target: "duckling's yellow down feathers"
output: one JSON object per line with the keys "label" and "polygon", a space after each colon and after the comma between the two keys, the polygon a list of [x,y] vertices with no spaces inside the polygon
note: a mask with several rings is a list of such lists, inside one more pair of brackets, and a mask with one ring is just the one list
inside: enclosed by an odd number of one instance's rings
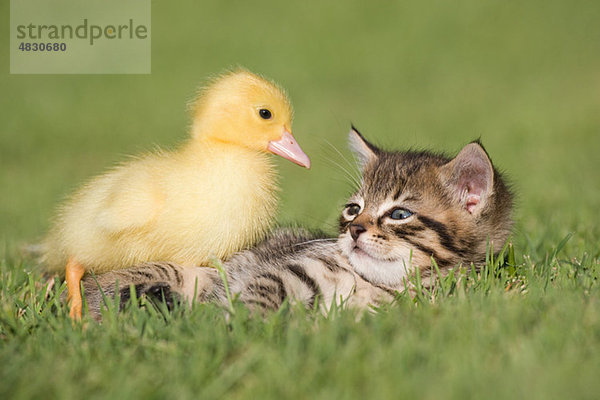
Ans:
{"label": "duckling's yellow down feathers", "polygon": [[205,265],[211,256],[223,258],[255,242],[263,236],[276,216],[276,173],[267,151],[283,145],[283,156],[308,167],[309,163],[291,136],[291,108],[284,92],[267,80],[243,70],[225,74],[204,91],[198,102],[191,138],[179,150],[150,154],[125,163],[93,179],[73,195],[61,208],[46,241],[46,261],[51,270],[61,270],[70,257],[87,269],[99,273],[126,267],[144,261],[161,260],[190,265]]}

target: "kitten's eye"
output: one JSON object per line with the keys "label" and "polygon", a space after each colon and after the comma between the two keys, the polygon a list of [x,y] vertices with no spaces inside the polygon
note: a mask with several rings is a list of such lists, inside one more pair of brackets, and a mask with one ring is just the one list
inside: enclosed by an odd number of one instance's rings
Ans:
{"label": "kitten's eye", "polygon": [[271,119],[272,115],[271,111],[267,109],[260,109],[259,112],[260,117],[266,120]]}
{"label": "kitten's eye", "polygon": [[349,216],[354,216],[359,214],[360,210],[360,206],[357,204],[350,204],[346,206],[346,211]]}
{"label": "kitten's eye", "polygon": [[403,220],[408,218],[414,214],[410,211],[406,210],[407,209],[397,208],[399,209],[395,209],[391,212],[390,217],[392,219],[399,220]]}

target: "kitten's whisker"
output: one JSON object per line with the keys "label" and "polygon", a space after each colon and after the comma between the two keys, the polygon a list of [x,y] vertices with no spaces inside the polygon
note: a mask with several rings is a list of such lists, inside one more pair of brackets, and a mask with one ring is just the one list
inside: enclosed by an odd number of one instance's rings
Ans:
{"label": "kitten's whisker", "polygon": [[324,238],[322,239],[316,239],[303,242],[294,244],[294,248],[295,247],[311,243],[320,242],[328,242],[337,241],[337,238]]}
{"label": "kitten's whisker", "polygon": [[354,186],[358,188],[358,187],[362,186],[360,182],[353,176],[347,171],[338,163],[332,160],[327,160],[331,165],[340,169],[341,169],[345,176],[348,181]]}
{"label": "kitten's whisker", "polygon": [[[330,157],[325,160],[331,163],[336,167],[342,170],[356,185],[361,186],[361,173],[357,168],[357,164],[350,161],[344,155],[338,148],[326,139],[322,139],[327,146],[329,150],[333,151],[333,154],[329,156]],[[345,164],[349,167],[334,162],[336,162],[335,158],[339,158]]]}
{"label": "kitten's whisker", "polygon": [[[328,145],[348,164],[351,168],[355,169],[357,167],[357,163],[353,163],[345,157],[341,151],[332,143],[328,140],[327,139],[323,139],[327,145]],[[359,171],[357,170],[356,172],[358,173]]]}
{"label": "kitten's whisker", "polygon": [[361,172],[358,167],[358,163],[357,162],[353,162],[347,159],[341,151],[333,144],[326,139],[324,139],[327,144],[347,163],[350,168],[350,171],[354,172],[355,174],[354,176],[360,179],[361,175]]}
{"label": "kitten's whisker", "polygon": [[343,172],[350,181],[353,184],[357,186],[355,187],[360,187],[361,185],[360,180],[349,171],[342,165],[336,161],[331,158],[325,158],[325,161],[338,168]]}

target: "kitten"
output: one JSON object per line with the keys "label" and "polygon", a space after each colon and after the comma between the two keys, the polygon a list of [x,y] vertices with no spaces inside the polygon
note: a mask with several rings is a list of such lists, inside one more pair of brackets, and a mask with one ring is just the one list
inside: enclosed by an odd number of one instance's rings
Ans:
{"label": "kitten", "polygon": [[[362,171],[361,187],[351,196],[340,217],[338,239],[300,230],[280,229],[256,247],[237,253],[224,263],[230,293],[252,309],[263,311],[279,308],[286,299],[303,304],[308,308],[318,307],[325,312],[334,303],[363,309],[393,300],[395,294],[405,289],[408,275],[418,268],[425,283],[431,276],[431,258],[443,272],[461,263],[484,263],[488,244],[498,251],[506,240],[511,230],[512,195],[479,142],[469,143],[453,159],[427,151],[386,152],[370,143],[353,127],[350,133],[350,145],[358,160]],[[198,267],[188,268],[165,262],[157,262],[84,279],[84,287],[90,312],[98,319],[103,301],[102,292],[109,297],[113,297],[118,282],[122,305],[130,297],[130,285],[134,287],[137,296],[146,295],[162,297],[170,304],[177,299],[227,304],[227,295],[224,283],[215,269]]]}
{"label": "kitten", "polygon": [[[251,309],[260,312],[277,309],[288,299],[292,302],[302,304],[310,309],[317,307],[326,312],[333,303],[363,309],[369,306],[392,301],[397,289],[369,283],[355,273],[345,257],[340,253],[336,240],[320,234],[310,233],[301,229],[278,229],[256,247],[235,254],[223,265],[226,271],[228,287],[232,297],[236,297]],[[125,304],[131,294],[130,284],[134,289],[137,297],[144,295],[160,300],[164,299],[169,308],[177,301],[181,300],[218,303],[227,306],[228,300],[224,283],[216,269],[203,267],[187,267],[165,262],[145,263],[137,268],[124,269],[84,279],[84,289],[90,313],[99,320],[103,295],[112,298],[118,285],[121,305]]]}
{"label": "kitten", "polygon": [[483,146],[478,141],[466,145],[454,159],[427,151],[385,152],[370,144],[353,128],[350,137],[350,144],[362,168],[362,186],[349,200],[340,218],[340,231],[339,242],[341,250],[357,273],[370,282],[398,286],[413,266],[419,266],[425,278],[431,275],[430,261],[432,256],[442,271],[461,263],[484,263],[488,242],[497,252],[509,236],[512,226],[512,195],[500,175],[494,168]]}

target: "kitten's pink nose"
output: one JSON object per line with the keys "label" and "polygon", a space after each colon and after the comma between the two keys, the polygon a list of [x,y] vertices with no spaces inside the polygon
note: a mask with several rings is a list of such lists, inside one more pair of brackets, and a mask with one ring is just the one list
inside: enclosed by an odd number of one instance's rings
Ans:
{"label": "kitten's pink nose", "polygon": [[366,229],[363,225],[357,224],[351,224],[350,227],[350,233],[352,238],[356,241],[360,235],[361,234],[366,231]]}

